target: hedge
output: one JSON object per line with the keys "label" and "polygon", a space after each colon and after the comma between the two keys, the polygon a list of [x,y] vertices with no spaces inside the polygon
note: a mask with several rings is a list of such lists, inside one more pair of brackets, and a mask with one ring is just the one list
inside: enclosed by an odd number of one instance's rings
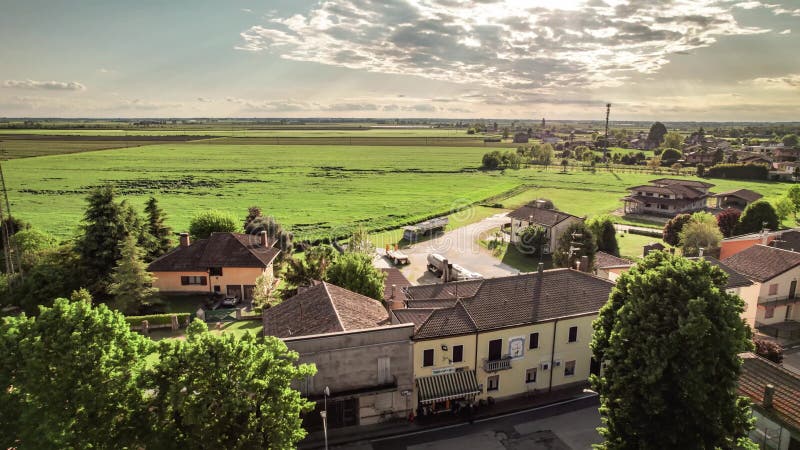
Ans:
{"label": "hedge", "polygon": [[767,166],[760,164],[755,164],[750,163],[746,164],[718,164],[706,170],[706,177],[717,178],[747,179],[762,180],[767,180],[769,172]]}
{"label": "hedge", "polygon": [[627,231],[628,234],[633,234],[661,238],[663,235],[663,229],[649,229],[633,228],[629,228]]}
{"label": "hedge", "polygon": [[129,325],[133,327],[139,327],[142,325],[142,321],[147,320],[150,326],[171,325],[173,316],[177,316],[179,324],[184,324],[190,318],[190,313],[172,313],[170,314],[158,314],[138,316],[126,316],[125,318]]}

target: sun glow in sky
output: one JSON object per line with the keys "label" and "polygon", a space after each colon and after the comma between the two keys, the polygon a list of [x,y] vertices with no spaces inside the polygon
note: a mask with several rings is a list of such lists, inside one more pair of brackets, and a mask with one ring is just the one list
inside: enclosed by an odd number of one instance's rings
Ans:
{"label": "sun glow in sky", "polygon": [[796,0],[754,1],[712,0],[374,0],[252,0],[173,2],[69,2],[0,0],[0,62],[0,108],[5,116],[118,117],[469,117],[582,119],[602,117],[605,103],[612,102],[619,120],[796,120],[800,108],[799,5]]}

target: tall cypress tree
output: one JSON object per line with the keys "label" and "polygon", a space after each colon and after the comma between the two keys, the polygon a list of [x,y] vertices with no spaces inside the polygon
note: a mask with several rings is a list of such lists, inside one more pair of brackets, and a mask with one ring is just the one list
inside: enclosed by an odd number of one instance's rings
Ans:
{"label": "tall cypress tree", "polygon": [[147,260],[151,261],[159,257],[169,251],[172,245],[171,238],[172,230],[164,224],[167,216],[159,206],[156,198],[151,197],[146,204],[145,211],[147,218],[147,225],[146,229],[150,239],[145,247]]}

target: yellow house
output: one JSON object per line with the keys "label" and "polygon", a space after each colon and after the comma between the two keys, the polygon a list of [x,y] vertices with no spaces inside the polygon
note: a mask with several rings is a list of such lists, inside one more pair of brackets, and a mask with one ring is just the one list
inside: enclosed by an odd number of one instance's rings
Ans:
{"label": "yellow house", "polygon": [[590,274],[570,269],[554,269],[521,275],[442,285],[434,294],[428,286],[413,286],[406,289],[409,305],[416,306],[423,304],[428,307],[392,310],[393,320],[398,323],[414,323],[414,366],[415,388],[412,399],[421,411],[432,412],[454,408],[453,401],[461,404],[482,399],[501,399],[550,391],[586,382],[591,372],[599,371],[599,365],[593,361],[589,344],[593,333],[592,322],[609,297],[613,283]]}
{"label": "yellow house", "polygon": [[192,243],[187,233],[181,233],[179,246],[151,263],[148,267],[156,279],[154,284],[161,292],[174,293],[218,293],[246,300],[252,300],[256,279],[263,274],[272,282],[273,274],[272,263],[279,252],[267,238],[265,231],[254,235],[224,232],[226,233],[212,233],[208,239],[202,239]]}

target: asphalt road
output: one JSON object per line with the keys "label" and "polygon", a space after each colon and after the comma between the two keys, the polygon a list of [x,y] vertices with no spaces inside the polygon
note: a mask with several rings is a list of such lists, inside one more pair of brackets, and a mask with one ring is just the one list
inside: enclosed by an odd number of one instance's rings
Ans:
{"label": "asphalt road", "polygon": [[337,448],[357,450],[462,450],[475,448],[500,449],[522,448],[539,449],[564,449],[581,450],[590,448],[592,443],[600,442],[596,430],[600,423],[600,417],[597,411],[598,399],[595,394],[583,398],[504,415],[478,420],[472,424],[462,423],[441,428],[421,431],[376,440],[354,443]]}

